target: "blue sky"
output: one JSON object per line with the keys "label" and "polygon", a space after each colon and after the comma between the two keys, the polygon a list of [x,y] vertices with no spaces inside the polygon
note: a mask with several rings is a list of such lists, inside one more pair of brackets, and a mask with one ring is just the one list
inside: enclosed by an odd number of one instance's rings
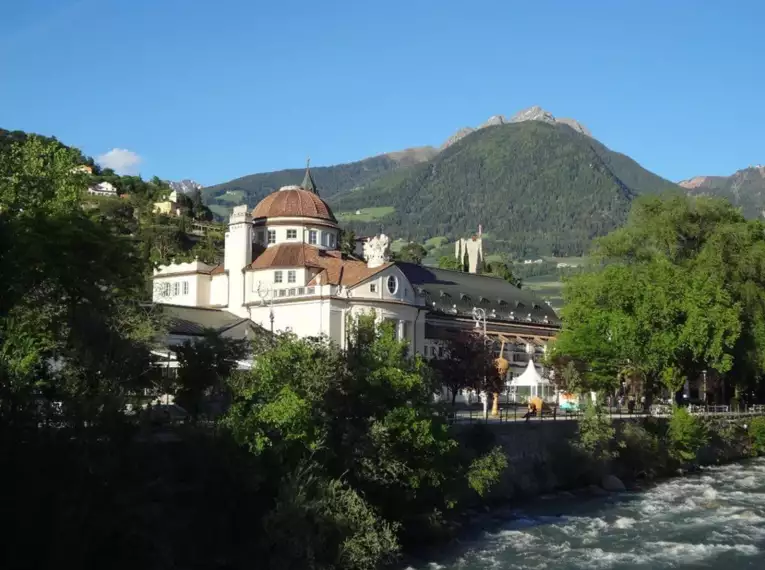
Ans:
{"label": "blue sky", "polygon": [[576,118],[612,149],[626,153],[651,170],[676,181],[698,174],[726,174],[755,163],[765,163],[765,76],[763,72],[765,3],[758,0],[570,0],[548,1],[478,0],[338,1],[278,0],[28,0],[0,2],[0,127],[53,135],[95,157],[110,151],[130,169],[170,179],[193,178],[207,185],[255,172],[302,166],[308,154],[316,165],[340,163],[411,146],[438,145],[461,126],[479,124],[493,114],[509,115],[536,103],[558,116]]}

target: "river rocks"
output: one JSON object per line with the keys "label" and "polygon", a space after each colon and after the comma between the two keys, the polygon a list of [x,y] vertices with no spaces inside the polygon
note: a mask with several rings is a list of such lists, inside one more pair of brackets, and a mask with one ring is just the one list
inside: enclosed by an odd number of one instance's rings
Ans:
{"label": "river rocks", "polygon": [[627,490],[623,482],[617,477],[613,475],[607,475],[602,478],[601,485],[604,490],[611,492],[623,492]]}
{"label": "river rocks", "polygon": [[593,484],[588,487],[587,490],[590,495],[601,497],[603,496],[607,496],[609,493],[605,490],[602,488],[598,486]]}

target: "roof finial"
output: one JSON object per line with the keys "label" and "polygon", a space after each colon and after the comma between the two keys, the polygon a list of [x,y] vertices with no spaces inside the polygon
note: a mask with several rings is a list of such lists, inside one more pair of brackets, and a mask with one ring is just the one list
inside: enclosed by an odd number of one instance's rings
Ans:
{"label": "roof finial", "polygon": [[310,191],[318,195],[318,191],[310,170],[310,157],[307,158],[306,170],[305,175],[301,187],[305,190]]}

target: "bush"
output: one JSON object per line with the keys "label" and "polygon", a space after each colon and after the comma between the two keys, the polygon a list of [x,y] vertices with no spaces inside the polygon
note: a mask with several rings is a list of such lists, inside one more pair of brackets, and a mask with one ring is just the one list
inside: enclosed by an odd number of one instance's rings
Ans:
{"label": "bush", "polygon": [[604,412],[600,406],[592,404],[586,404],[584,413],[578,424],[577,439],[575,446],[596,464],[602,467],[616,455],[611,448],[614,440],[615,432],[612,421]]}
{"label": "bush", "polygon": [[705,426],[694,416],[690,414],[686,408],[680,407],[674,407],[667,434],[669,451],[672,458],[682,463],[687,463],[696,459],[698,452],[709,440],[709,435]]}
{"label": "bush", "polygon": [[623,425],[620,435],[620,448],[618,453],[619,463],[628,476],[635,477],[642,473],[646,475],[651,476],[661,469],[664,463],[663,453],[659,438],[639,423],[628,422]]}
{"label": "bush", "polygon": [[752,445],[753,451],[759,455],[765,453],[765,417],[754,417],[749,425],[748,432]]}
{"label": "bush", "polygon": [[467,477],[470,488],[474,490],[479,496],[484,497],[492,486],[498,482],[502,473],[507,467],[508,464],[507,457],[501,447],[496,447],[488,453],[480,457],[473,461],[468,470]]}

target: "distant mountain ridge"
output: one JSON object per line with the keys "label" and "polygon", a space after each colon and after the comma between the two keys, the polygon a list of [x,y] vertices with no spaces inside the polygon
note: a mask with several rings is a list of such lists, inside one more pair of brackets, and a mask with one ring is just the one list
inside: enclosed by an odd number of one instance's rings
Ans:
{"label": "distant mountain ridge", "polygon": [[166,181],[171,188],[173,190],[180,193],[188,194],[196,190],[202,190],[203,186],[197,182],[193,180],[188,179],[184,179],[180,181]]}
{"label": "distant mountain ridge", "polygon": [[[476,130],[444,149],[429,161],[396,171],[367,184],[362,191],[344,191],[330,196],[329,201],[335,212],[341,214],[344,224],[364,236],[382,230],[395,237],[420,241],[439,236],[454,238],[472,234],[480,224],[487,233],[491,251],[517,256],[540,255],[573,256],[585,252],[593,238],[605,234],[624,223],[633,199],[640,194],[682,191],[678,186],[646,170],[627,156],[612,151],[591,137],[559,121],[521,119]],[[365,210],[383,213],[378,219],[367,220]],[[355,211],[361,211],[357,221]]]}
{"label": "distant mountain ridge", "polygon": [[679,182],[678,185],[686,190],[689,195],[706,195],[722,197],[727,199],[736,206],[740,207],[745,216],[751,218],[765,217],[765,165],[755,165],[740,170],[729,176],[698,176]]}
{"label": "distant mountain ridge", "polygon": [[[420,147],[384,154],[350,163],[311,169],[321,196],[329,202],[342,224],[365,236],[383,230],[397,238],[420,240],[436,237],[454,238],[472,234],[481,223],[489,235],[492,250],[516,256],[537,255],[581,255],[593,240],[624,223],[633,197],[644,193],[682,190],[676,185],[648,171],[627,156],[612,151],[593,138],[588,128],[573,119],[560,119],[536,105],[507,118],[495,114],[477,128],[463,128],[439,148]],[[226,217],[234,205],[241,203],[254,207],[264,196],[284,185],[300,183],[304,169],[292,169],[251,175],[203,189],[206,202],[220,217]]]}

